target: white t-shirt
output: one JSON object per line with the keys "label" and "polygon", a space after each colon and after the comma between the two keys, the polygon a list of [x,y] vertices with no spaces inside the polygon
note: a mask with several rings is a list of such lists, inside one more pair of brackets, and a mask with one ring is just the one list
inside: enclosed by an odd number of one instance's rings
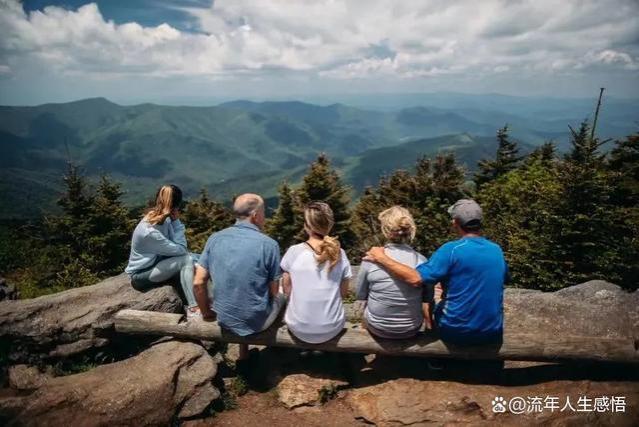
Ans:
{"label": "white t-shirt", "polygon": [[321,343],[329,340],[336,336],[343,328],[345,323],[345,315],[340,290],[341,281],[352,277],[350,264],[345,252],[341,250],[341,257],[337,264],[329,271],[328,262],[318,266],[315,252],[306,243],[290,246],[282,259],[281,264],[281,269],[291,275],[292,289],[285,315],[285,321],[290,331],[300,340],[310,343]]}

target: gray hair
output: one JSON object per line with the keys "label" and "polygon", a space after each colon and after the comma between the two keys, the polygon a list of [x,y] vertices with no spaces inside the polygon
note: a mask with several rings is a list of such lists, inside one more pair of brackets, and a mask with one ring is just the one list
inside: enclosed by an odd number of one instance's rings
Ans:
{"label": "gray hair", "polygon": [[233,210],[235,217],[239,219],[243,219],[247,218],[264,207],[264,200],[258,194],[246,193],[248,194],[243,194],[237,197],[235,201],[234,200]]}

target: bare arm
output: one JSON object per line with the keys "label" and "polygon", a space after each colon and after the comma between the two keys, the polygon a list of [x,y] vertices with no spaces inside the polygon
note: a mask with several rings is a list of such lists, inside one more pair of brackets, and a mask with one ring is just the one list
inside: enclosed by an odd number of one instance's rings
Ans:
{"label": "bare arm", "polygon": [[340,289],[341,297],[345,298],[349,295],[350,291],[350,278],[345,278],[341,281],[340,285]]}
{"label": "bare arm", "polygon": [[193,285],[194,296],[202,314],[202,317],[206,320],[215,320],[215,313],[210,308],[210,304],[207,287],[207,283],[210,277],[209,272],[204,268],[196,264],[196,268]]}
{"label": "bare arm", "polygon": [[407,283],[412,286],[417,287],[421,286],[422,282],[422,279],[419,273],[413,268],[394,260],[388,256],[386,254],[383,247],[372,247],[366,254],[363,260],[377,263],[390,273],[389,274],[401,281]]}
{"label": "bare arm", "polygon": [[422,304],[422,310],[424,318],[425,325],[425,329],[427,330],[431,330],[433,328],[432,321],[431,311],[431,307],[430,303],[424,302]]}
{"label": "bare arm", "polygon": [[272,297],[276,297],[279,292],[279,280],[273,280],[269,285],[269,290]]}
{"label": "bare arm", "polygon": [[290,275],[288,272],[284,272],[282,278],[282,285],[284,293],[288,299],[290,297],[292,289],[292,283]]}

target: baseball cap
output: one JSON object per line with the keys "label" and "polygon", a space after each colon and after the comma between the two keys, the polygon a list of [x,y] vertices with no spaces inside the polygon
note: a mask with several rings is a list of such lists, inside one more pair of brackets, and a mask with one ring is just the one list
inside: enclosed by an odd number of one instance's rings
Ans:
{"label": "baseball cap", "polygon": [[461,199],[448,208],[448,212],[453,219],[457,219],[462,227],[478,228],[481,224],[483,216],[482,210],[478,203],[471,199]]}

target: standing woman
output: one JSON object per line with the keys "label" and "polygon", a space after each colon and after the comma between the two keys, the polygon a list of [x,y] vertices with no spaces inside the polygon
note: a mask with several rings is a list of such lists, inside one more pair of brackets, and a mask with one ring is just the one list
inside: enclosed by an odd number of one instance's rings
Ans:
{"label": "standing woman", "polygon": [[281,262],[283,273],[283,289],[289,300],[285,315],[285,321],[291,333],[299,339],[308,343],[320,343],[330,340],[340,333],[346,323],[342,299],[348,292],[350,279],[352,275],[349,261],[338,240],[328,235],[334,224],[333,212],[328,204],[321,202],[310,202],[304,210],[304,229],[308,236],[308,241],[289,247]]}
{"label": "standing woman", "polygon": [[154,206],[148,210],[133,232],[129,263],[125,270],[130,276],[132,285],[136,290],[145,291],[178,276],[187,302],[187,317],[191,317],[199,313],[192,289],[194,266],[194,261],[187,249],[187,243],[185,235],[185,227],[179,219],[182,202],[182,192],[180,188],[174,185],[165,185],[160,188],[157,193]]}

